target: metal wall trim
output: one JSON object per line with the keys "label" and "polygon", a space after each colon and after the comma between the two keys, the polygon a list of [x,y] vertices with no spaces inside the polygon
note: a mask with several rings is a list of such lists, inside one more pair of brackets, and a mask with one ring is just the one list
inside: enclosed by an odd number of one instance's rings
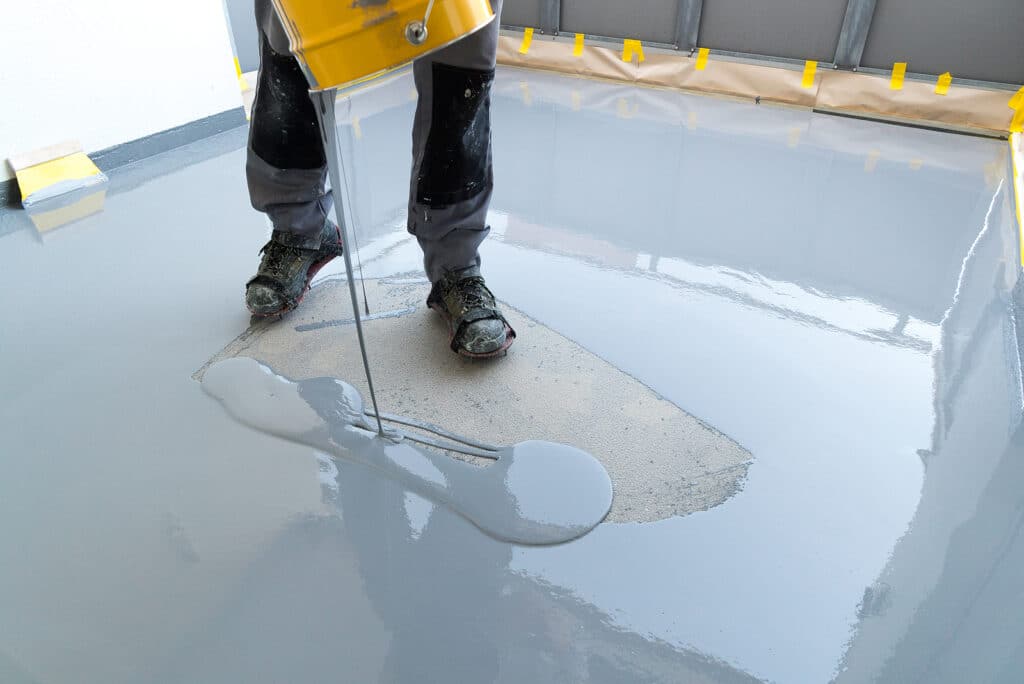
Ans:
{"label": "metal wall trim", "polygon": [[541,29],[543,33],[550,35],[558,35],[560,28],[561,0],[541,0]]}
{"label": "metal wall trim", "polygon": [[860,65],[871,23],[876,7],[877,0],[849,0],[837,46],[834,63],[838,68],[848,68],[856,70]]}
{"label": "metal wall trim", "polygon": [[679,0],[676,36],[675,40],[677,48],[681,51],[688,51],[692,52],[697,48],[700,22],[703,0]]}

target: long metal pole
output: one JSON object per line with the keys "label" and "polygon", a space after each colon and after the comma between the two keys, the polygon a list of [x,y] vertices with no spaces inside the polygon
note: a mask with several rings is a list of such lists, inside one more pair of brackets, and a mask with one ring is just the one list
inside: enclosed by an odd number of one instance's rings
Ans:
{"label": "long metal pole", "polygon": [[352,262],[350,254],[350,245],[354,245],[354,239],[350,240],[350,222],[346,220],[346,213],[349,209],[349,201],[343,164],[339,155],[335,112],[336,90],[332,89],[311,93],[320,124],[334,202],[334,209],[338,225],[342,232],[343,253],[358,339],[371,399],[380,437],[385,435],[375,393],[363,330]]}

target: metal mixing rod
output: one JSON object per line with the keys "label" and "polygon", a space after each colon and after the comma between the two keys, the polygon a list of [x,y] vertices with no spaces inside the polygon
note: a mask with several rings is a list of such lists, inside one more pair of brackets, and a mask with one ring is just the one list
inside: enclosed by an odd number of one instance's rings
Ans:
{"label": "metal mixing rod", "polygon": [[380,415],[365,340],[351,257],[351,246],[355,244],[353,222],[349,220],[350,204],[347,182],[343,162],[338,149],[335,107],[337,92],[336,88],[312,93],[311,94],[319,120],[328,168],[337,222],[342,234],[343,254],[359,344],[373,410],[373,415],[376,419],[379,437],[385,437],[385,431]]}

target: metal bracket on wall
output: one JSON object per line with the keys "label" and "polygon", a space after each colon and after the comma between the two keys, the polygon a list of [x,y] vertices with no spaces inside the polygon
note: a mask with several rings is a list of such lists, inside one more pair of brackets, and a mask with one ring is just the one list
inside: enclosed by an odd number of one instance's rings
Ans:
{"label": "metal bracket on wall", "polygon": [[540,30],[544,33],[550,35],[558,35],[560,28],[560,22],[561,4],[560,0],[541,0],[540,5]]}
{"label": "metal bracket on wall", "polygon": [[835,68],[843,68],[856,70],[860,65],[874,12],[877,0],[849,0],[836,51],[834,62]]}
{"label": "metal bracket on wall", "polygon": [[698,36],[703,0],[679,0],[675,42],[678,50],[692,52],[698,46]]}

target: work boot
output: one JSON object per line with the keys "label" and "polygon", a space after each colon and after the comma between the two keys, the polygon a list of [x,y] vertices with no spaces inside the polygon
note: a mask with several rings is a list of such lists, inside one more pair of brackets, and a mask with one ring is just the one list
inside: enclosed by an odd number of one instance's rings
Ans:
{"label": "work boot", "polygon": [[246,285],[246,305],[253,315],[263,317],[283,314],[296,308],[308,290],[311,281],[318,271],[334,258],[342,255],[342,242],[339,228],[328,219],[324,225],[320,247],[315,249],[300,248],[288,244],[290,235],[275,231],[271,239],[261,250],[262,257],[257,273]]}
{"label": "work boot", "polygon": [[439,313],[449,326],[451,350],[461,355],[474,358],[487,358],[500,355],[510,347],[516,336],[515,332],[507,322],[498,309],[494,296],[487,287],[478,267],[474,267],[453,271],[446,271],[442,279],[434,283],[426,304]]}

